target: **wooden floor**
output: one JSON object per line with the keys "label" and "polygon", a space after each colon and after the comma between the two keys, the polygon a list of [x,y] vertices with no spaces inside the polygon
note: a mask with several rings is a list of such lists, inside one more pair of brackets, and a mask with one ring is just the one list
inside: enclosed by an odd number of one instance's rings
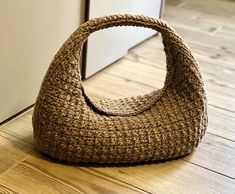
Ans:
{"label": "wooden floor", "polygon": [[[206,134],[202,142],[194,153],[182,159],[169,162],[148,164],[133,166],[99,166],[71,165],[59,163],[43,156],[35,150],[31,121],[32,109],[0,127],[0,193],[78,193],[128,193],[196,193],[200,194],[213,193],[221,193],[228,194],[235,193],[235,1],[229,0],[166,0],[164,19],[169,22],[186,41],[193,51],[200,65],[205,81],[208,98],[209,126]],[[152,38],[130,51],[128,55],[124,58],[85,82],[85,87],[90,96],[109,97],[119,97],[142,94],[162,87],[165,75],[165,57],[160,35]]]}

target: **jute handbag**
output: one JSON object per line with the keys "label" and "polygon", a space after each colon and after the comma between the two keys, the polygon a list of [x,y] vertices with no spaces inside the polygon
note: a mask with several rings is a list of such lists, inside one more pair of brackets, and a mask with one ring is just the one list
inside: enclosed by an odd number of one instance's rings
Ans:
{"label": "jute handbag", "polygon": [[[139,162],[144,161],[156,161],[177,158],[191,153],[197,146],[205,132],[207,124],[207,113],[206,98],[202,79],[198,65],[191,52],[184,42],[171,27],[161,20],[149,17],[124,14],[126,15],[114,15],[96,18],[89,21],[81,25],[69,38],[63,45],[53,59],[45,76],[35,105],[33,119],[34,135],[37,147],[42,152],[56,159],[71,162],[125,163]],[[106,28],[115,26],[138,26],[150,28],[156,30],[162,34],[163,42],[166,54],[167,74],[163,88],[144,95],[119,99],[105,99],[91,98],[85,93],[81,80],[79,61],[83,44],[91,33]]]}

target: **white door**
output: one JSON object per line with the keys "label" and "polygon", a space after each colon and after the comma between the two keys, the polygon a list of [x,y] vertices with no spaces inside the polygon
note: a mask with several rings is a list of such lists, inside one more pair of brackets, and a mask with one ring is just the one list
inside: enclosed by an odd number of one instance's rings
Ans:
{"label": "white door", "polygon": [[[130,48],[148,38],[156,33],[155,31],[148,29],[129,27],[123,27],[119,28],[113,28],[101,31],[96,32],[91,35],[88,40],[86,58],[86,64],[83,70],[83,76],[86,78],[92,75],[108,65],[112,63],[126,54],[129,48]],[[89,13],[88,19],[100,16],[108,15],[118,13],[143,14],[143,15],[152,16],[159,18],[161,10],[162,2],[161,0],[89,0],[88,15]]]}
{"label": "white door", "polygon": [[36,0],[8,0],[4,1],[0,1],[0,76],[0,122],[6,119],[34,103],[43,77],[52,59],[62,44],[74,30],[78,27],[82,20],[84,14],[83,1],[81,0]]}

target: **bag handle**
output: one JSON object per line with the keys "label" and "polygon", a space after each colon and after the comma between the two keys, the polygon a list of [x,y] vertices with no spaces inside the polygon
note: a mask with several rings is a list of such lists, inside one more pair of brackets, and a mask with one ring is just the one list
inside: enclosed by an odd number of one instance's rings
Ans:
{"label": "bag handle", "polygon": [[[63,45],[54,58],[54,62],[59,61],[60,63],[63,61],[76,66],[79,76],[79,80],[81,80],[80,69],[78,64],[80,60],[81,55],[81,51],[84,43],[87,39],[90,34],[96,31],[107,28],[111,27],[124,26],[136,26],[150,28],[159,32],[162,34],[164,48],[166,55],[167,71],[167,75],[165,81],[165,87],[172,83],[173,76],[175,78],[174,83],[179,82],[186,80],[189,75],[188,72],[188,68],[192,70],[194,75],[197,81],[201,82],[201,77],[196,60],[194,58],[190,50],[186,44],[174,30],[166,23],[160,19],[150,17],[141,15],[119,14],[117,15],[111,15],[92,19],[85,23],[80,26],[69,38]],[[178,78],[175,77],[176,73]],[[180,75],[181,79],[178,79]],[[186,66],[188,67],[186,71]]]}

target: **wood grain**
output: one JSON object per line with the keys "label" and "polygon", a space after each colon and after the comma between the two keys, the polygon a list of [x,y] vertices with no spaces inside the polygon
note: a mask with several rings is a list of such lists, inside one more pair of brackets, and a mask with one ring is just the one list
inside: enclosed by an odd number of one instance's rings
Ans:
{"label": "wood grain", "polygon": [[25,114],[10,122],[0,128],[0,132],[1,131],[8,134],[13,136],[19,139],[21,139],[31,144],[35,144],[34,143],[32,132],[33,131],[32,124],[32,118],[31,120],[32,115],[32,111],[30,111]]}
{"label": "wood grain", "polygon": [[18,193],[2,185],[0,185],[0,193],[3,194],[18,194]]}
{"label": "wood grain", "polygon": [[[148,85],[144,85],[144,83],[135,81],[132,79],[125,78],[121,75],[117,76],[111,73],[114,71],[110,71],[112,72],[110,73],[102,72],[102,74],[97,74],[97,76],[93,77],[92,77],[88,80],[85,81],[84,86],[86,90],[86,92],[90,94],[89,95],[103,98],[108,97],[115,98],[122,97],[126,97],[134,94],[136,95],[140,95],[144,93],[147,93],[155,89],[154,87]],[[95,80],[95,84],[94,86],[94,82]]]}
{"label": "wood grain", "polygon": [[82,193],[80,190],[73,187],[42,172],[30,166],[21,163],[14,168],[10,171],[1,176],[0,183],[1,184],[19,193],[72,193]]}
{"label": "wood grain", "polygon": [[[121,193],[147,193],[142,190],[130,185],[109,177],[105,175],[95,171],[90,170],[90,168],[84,168],[67,165],[58,163],[48,160],[44,157],[40,155],[36,155],[38,156],[33,156],[24,162],[18,165],[9,172],[3,175],[0,180],[0,184],[13,189],[15,191],[21,193],[83,193],[87,193],[91,194],[96,193],[108,193],[112,194]],[[27,184],[23,183],[27,182]]]}
{"label": "wood grain", "polygon": [[209,106],[208,109],[209,121],[208,128],[208,132],[212,133],[219,136],[223,137],[230,140],[235,141],[235,114],[232,112],[221,109],[217,107]]}
{"label": "wood grain", "polygon": [[209,133],[208,132],[197,149],[190,155],[183,159],[191,163],[198,165],[202,167],[219,173],[231,178],[235,180],[235,142],[233,141],[229,141],[225,139]]}
{"label": "wood grain", "polygon": [[17,138],[7,134],[8,133],[0,132],[0,174],[4,173],[5,172],[11,168],[11,167],[16,165],[29,156],[34,150],[32,144],[30,144]]}
{"label": "wood grain", "polygon": [[121,180],[137,186],[149,192],[154,193],[218,193],[233,193],[235,188],[235,180],[231,179],[205,169],[182,160],[176,161],[157,164],[149,164],[136,166],[124,167],[120,167],[106,168],[108,167],[92,168],[94,170],[104,173]]}

